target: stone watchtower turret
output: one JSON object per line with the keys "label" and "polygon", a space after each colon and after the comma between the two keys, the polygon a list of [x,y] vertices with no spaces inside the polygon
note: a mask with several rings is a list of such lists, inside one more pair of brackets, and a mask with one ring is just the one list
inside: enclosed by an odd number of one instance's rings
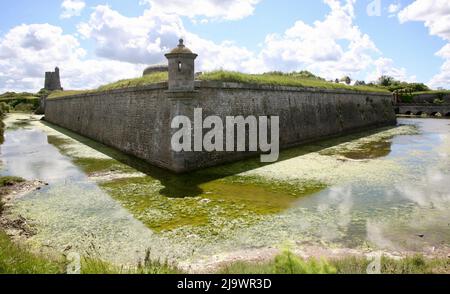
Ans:
{"label": "stone watchtower turret", "polygon": [[54,72],[46,72],[45,75],[45,84],[44,89],[51,91],[59,90],[63,90],[63,88],[61,86],[59,69],[60,68],[56,67]]}
{"label": "stone watchtower turret", "polygon": [[194,53],[186,47],[183,43],[183,39],[179,39],[179,45],[169,53],[165,55],[168,60],[168,68],[169,76],[168,87],[170,92],[190,92],[194,91],[195,67],[195,60],[198,55]]}

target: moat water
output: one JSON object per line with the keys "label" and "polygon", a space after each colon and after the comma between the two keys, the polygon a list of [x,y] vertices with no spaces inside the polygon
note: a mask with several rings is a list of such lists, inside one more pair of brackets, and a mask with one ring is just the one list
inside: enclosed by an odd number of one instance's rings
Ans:
{"label": "moat water", "polygon": [[379,250],[390,252],[450,253],[450,119],[399,119],[398,126],[321,142],[284,151],[278,164],[263,165],[254,159],[179,176],[152,167],[138,160],[70,132],[40,121],[40,117],[21,114],[11,114],[6,119],[5,139],[0,149],[1,175],[11,175],[48,182],[48,186],[17,199],[7,213],[12,218],[20,216],[28,220],[35,233],[27,242],[35,248],[65,252],[73,251],[94,256],[119,264],[136,264],[149,249],[153,258],[165,259],[186,265],[203,263],[210,264],[237,253],[238,258],[244,259],[247,251],[257,255],[265,250],[288,247],[295,250],[305,248],[321,248],[325,250],[352,249],[367,252]]}

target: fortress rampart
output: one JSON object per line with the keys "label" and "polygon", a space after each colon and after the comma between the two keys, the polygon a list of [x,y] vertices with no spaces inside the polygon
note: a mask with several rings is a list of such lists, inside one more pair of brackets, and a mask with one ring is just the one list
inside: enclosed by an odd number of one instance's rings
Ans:
{"label": "fortress rampart", "polygon": [[46,100],[46,120],[145,160],[152,164],[177,172],[183,172],[241,159],[249,155],[245,153],[214,152],[210,153],[187,152],[177,153],[171,151],[171,121],[177,115],[185,115],[193,120],[194,108],[203,108],[203,116],[216,115],[221,117],[242,115],[269,116],[280,115],[280,148],[286,148],[328,137],[341,135],[362,130],[396,124],[396,119],[389,94],[351,92],[339,90],[308,89],[210,82],[195,82],[195,88],[198,92],[185,95],[179,92],[178,97],[172,97],[167,91],[167,83],[157,84],[145,87],[79,95]]}
{"label": "fortress rampart", "polygon": [[397,124],[391,94],[380,93],[262,85],[257,85],[203,81],[194,81],[193,64],[196,55],[183,49],[168,54],[169,62],[169,82],[140,87],[77,95],[51,99],[46,102],[45,120],[68,129],[142,159],[154,165],[176,172],[185,172],[238,160],[256,154],[245,152],[173,152],[171,146],[171,137],[177,130],[171,129],[171,120],[178,115],[188,116],[193,122],[195,108],[202,108],[204,117],[213,115],[221,117],[224,121],[227,116],[280,116],[280,148],[286,148],[329,137],[333,137],[364,130]]}

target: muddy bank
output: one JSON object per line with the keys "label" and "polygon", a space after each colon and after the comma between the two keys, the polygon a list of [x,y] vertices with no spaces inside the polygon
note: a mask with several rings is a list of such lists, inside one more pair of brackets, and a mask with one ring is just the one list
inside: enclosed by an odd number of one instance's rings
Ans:
{"label": "muddy bank", "polygon": [[41,181],[35,180],[33,181],[24,181],[16,182],[14,181],[6,182],[5,185],[0,187],[0,230],[2,230],[15,241],[25,241],[36,233],[26,218],[20,215],[14,216],[12,217],[9,213],[11,208],[16,200],[34,191],[42,189],[43,186],[49,185]]}

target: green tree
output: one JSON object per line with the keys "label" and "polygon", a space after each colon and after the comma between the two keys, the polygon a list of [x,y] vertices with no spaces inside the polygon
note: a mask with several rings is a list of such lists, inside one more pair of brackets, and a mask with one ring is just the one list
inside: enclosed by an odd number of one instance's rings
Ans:
{"label": "green tree", "polygon": [[393,77],[385,75],[382,75],[378,80],[378,84],[385,87],[388,87],[394,84],[395,83],[395,79]]}

